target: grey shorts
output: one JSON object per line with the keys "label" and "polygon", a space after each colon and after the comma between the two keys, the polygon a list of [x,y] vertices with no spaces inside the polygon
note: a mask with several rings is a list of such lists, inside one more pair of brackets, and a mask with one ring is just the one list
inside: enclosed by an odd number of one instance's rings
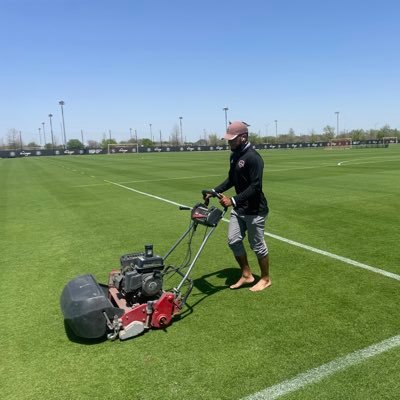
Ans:
{"label": "grey shorts", "polygon": [[228,231],[228,244],[235,256],[240,256],[246,254],[246,251],[243,242],[247,231],[248,235],[248,241],[252,250],[254,251],[258,258],[262,258],[268,254],[268,248],[264,236],[265,222],[267,218],[267,215],[243,215],[237,214],[235,210],[232,210]]}

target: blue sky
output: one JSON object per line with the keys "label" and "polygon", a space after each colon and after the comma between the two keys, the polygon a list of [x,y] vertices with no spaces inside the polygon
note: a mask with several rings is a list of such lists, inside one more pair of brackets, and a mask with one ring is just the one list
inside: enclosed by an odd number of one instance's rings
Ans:
{"label": "blue sky", "polygon": [[228,120],[244,120],[251,125],[251,131],[262,134],[275,134],[274,120],[278,120],[278,133],[287,133],[291,127],[297,134],[321,131],[326,124],[336,127],[336,111],[340,111],[340,129],[373,128],[388,124],[394,128],[400,128],[400,40],[399,29],[400,1],[263,0],[196,0],[109,0],[0,0],[0,140],[12,128],[22,132],[23,141],[39,140],[38,128],[44,123],[49,136],[49,113],[53,114],[54,133],[61,141],[61,114],[58,100],[65,100],[64,108],[67,139],[80,138],[83,129],[85,139],[99,140],[111,130],[112,136],[119,140],[129,139],[129,128],[136,129],[140,137],[150,137],[150,123],[155,138],[168,138],[182,117],[183,135],[188,140],[196,140],[210,133],[223,134],[225,124],[224,107],[229,107]]}

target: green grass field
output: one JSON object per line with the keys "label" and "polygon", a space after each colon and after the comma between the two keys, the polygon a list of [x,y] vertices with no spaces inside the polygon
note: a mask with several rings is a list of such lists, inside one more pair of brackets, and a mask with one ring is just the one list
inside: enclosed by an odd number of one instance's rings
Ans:
{"label": "green grass field", "polygon": [[[400,296],[399,209],[400,187],[400,145],[385,149],[260,151],[265,161],[264,188],[271,210],[267,225],[267,242],[270,249],[272,287],[260,293],[253,293],[246,289],[231,291],[226,286],[238,277],[238,269],[226,243],[227,222],[221,222],[202,254],[193,272],[195,287],[188,301],[193,310],[164,330],[153,330],[126,342],[78,343],[67,338],[59,305],[60,294],[67,281],[83,273],[93,273],[100,282],[106,282],[109,271],[118,267],[120,254],[142,250],[144,243],[153,243],[155,252],[163,256],[188,225],[190,215],[165,200],[190,206],[201,200],[200,189],[212,187],[224,179],[228,168],[229,152],[23,158],[19,159],[0,159],[0,234],[1,253],[0,284],[1,337],[0,387],[2,399],[208,399],[277,398],[253,394],[299,376],[304,384],[282,394],[284,399],[400,399],[399,371],[400,365]],[[371,354],[335,372],[327,364],[394,337],[395,345],[379,354]],[[328,372],[324,378],[308,384],[301,375],[326,364]],[[334,258],[330,253],[379,269],[374,272]],[[259,273],[254,255],[248,252],[255,274]],[[287,243],[284,238],[312,247],[306,249]],[[183,247],[174,253],[177,263],[185,252]],[[330,254],[318,254],[313,249],[322,250]],[[387,277],[381,271],[393,273]]]}

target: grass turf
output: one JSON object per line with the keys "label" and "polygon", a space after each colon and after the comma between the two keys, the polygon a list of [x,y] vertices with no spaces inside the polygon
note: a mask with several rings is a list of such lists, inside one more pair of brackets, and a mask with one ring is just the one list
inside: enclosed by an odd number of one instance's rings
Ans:
{"label": "grass turf", "polygon": [[[3,399],[53,398],[62,399],[112,398],[147,399],[171,399],[176,397],[198,399],[238,399],[364,347],[399,334],[399,282],[287,244],[270,238],[272,288],[254,295],[247,290],[230,291],[225,286],[237,277],[238,270],[226,244],[226,223],[221,223],[202,254],[194,270],[195,288],[188,302],[194,308],[164,331],[152,331],[126,342],[83,344],[69,340],[65,333],[58,299],[66,282],[77,275],[90,272],[104,283],[110,270],[117,267],[120,254],[142,249],[144,243],[153,242],[156,253],[163,255],[188,225],[188,214],[168,203],[104,182],[111,181],[182,204],[191,205],[200,200],[199,190],[213,186],[225,178],[228,165],[228,153],[194,153],[0,159],[0,240],[2,251],[0,275],[0,298],[2,321],[0,380]],[[261,151],[265,161],[264,189],[272,207],[266,231],[396,273],[400,275],[398,198],[400,194],[400,148],[332,151],[317,150]],[[287,396],[292,399],[315,398],[346,398],[364,394],[363,398],[399,398],[397,374],[400,352],[398,348]],[[178,262],[185,251],[178,249],[174,255]],[[249,253],[251,264],[257,265],[253,255]]]}

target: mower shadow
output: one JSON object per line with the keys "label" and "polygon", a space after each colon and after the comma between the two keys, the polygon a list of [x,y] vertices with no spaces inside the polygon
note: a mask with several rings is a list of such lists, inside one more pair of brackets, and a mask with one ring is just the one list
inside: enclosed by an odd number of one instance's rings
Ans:
{"label": "mower shadow", "polygon": [[[240,270],[237,268],[226,268],[209,274],[208,274],[194,280],[193,281],[194,286],[200,293],[190,295],[191,298],[199,296],[194,302],[186,303],[186,309],[179,314],[174,317],[174,321],[181,320],[185,318],[189,315],[193,313],[193,308],[208,297],[223,290],[229,290],[229,286],[235,283],[239,279],[240,275]],[[220,278],[224,280],[223,284],[217,286],[209,282],[207,278],[214,277]]]}
{"label": "mower shadow", "polygon": [[70,341],[76,343],[86,345],[93,345],[101,343],[107,340],[106,336],[95,339],[89,339],[83,338],[76,336],[72,330],[68,325],[64,319],[64,326],[67,337]]}

